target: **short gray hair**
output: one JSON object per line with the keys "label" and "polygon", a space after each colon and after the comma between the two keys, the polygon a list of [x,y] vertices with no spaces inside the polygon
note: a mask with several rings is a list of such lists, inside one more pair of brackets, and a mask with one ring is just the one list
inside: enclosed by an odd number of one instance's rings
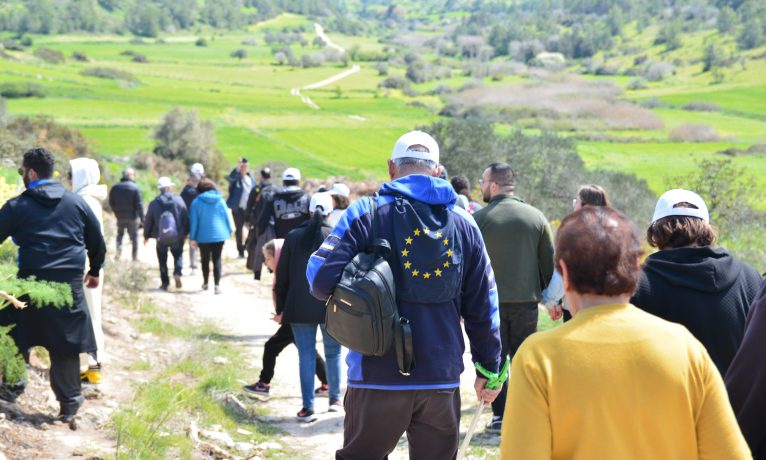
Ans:
{"label": "short gray hair", "polygon": [[125,178],[127,178],[135,175],[135,171],[133,168],[129,167],[125,169],[124,169],[122,173],[122,177]]}
{"label": "short gray hair", "polygon": [[400,173],[420,173],[427,172],[429,173],[435,170],[439,166],[436,162],[429,160],[407,157],[403,157],[392,160],[395,166]]}

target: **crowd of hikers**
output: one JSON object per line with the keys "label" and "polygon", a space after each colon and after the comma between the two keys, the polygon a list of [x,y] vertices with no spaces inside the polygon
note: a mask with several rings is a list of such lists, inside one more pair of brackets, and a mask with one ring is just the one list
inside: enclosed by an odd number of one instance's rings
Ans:
{"label": "crowd of hikers", "polygon": [[[461,408],[460,387],[467,336],[471,361],[476,365],[475,394],[482,405],[492,405],[492,416],[484,430],[500,434],[502,459],[599,458],[713,458],[766,460],[766,322],[766,287],[759,272],[718,245],[705,201],[691,190],[673,189],[661,194],[646,230],[645,242],[657,251],[646,256],[634,223],[612,206],[607,191],[597,185],[583,185],[573,198],[571,211],[554,234],[546,216],[515,194],[516,173],[508,163],[488,164],[474,189],[466,175],[446,177],[436,141],[429,134],[413,130],[397,139],[387,165],[389,178],[372,197],[353,197],[349,185],[338,182],[309,193],[301,184],[301,171],[291,167],[282,171],[280,184],[272,181],[272,169],[265,167],[254,177],[243,157],[227,176],[226,198],[197,162],[178,196],[172,178],[161,177],[146,211],[131,167],[106,195],[95,160],[80,158],[69,162],[69,191],[53,177],[53,154],[37,147],[24,153],[20,170],[26,190],[0,208],[0,242],[11,236],[18,247],[19,277],[70,283],[73,306],[1,310],[0,324],[16,324],[10,333],[24,355],[33,346],[44,346],[51,354],[50,384],[61,407],[59,418],[71,422],[83,402],[81,383],[100,383],[103,346],[100,299],[105,251],[101,203],[107,199],[117,222],[116,248],[118,257],[127,231],[136,261],[142,227],[144,244],[155,238],[161,290],[171,289],[168,253],[173,257],[173,284],[181,289],[186,239],[191,276],[201,267],[201,290],[209,290],[211,262],[214,294],[221,294],[223,244],[234,235],[238,256],[259,281],[264,268],[272,273],[275,333],[266,341],[259,378],[242,390],[256,396],[270,393],[277,355],[293,342],[297,348],[302,407],[295,417],[303,423],[318,419],[317,398],[328,398],[327,412],[345,412],[343,444],[336,453],[336,459],[385,459],[406,432],[412,459],[449,459],[458,456]],[[394,332],[375,329],[381,321],[359,310],[361,304],[378,306],[393,298]],[[374,353],[349,344],[337,332],[345,320],[361,341],[393,342]],[[560,326],[537,334],[540,304]],[[375,279],[390,279],[394,292],[374,283]],[[510,360],[510,378],[502,384],[505,360]],[[340,372],[343,354],[348,368],[345,380]],[[375,268],[365,263],[364,254],[374,255]],[[324,356],[317,351],[317,328],[322,341]],[[478,189],[484,205],[471,198]]]}

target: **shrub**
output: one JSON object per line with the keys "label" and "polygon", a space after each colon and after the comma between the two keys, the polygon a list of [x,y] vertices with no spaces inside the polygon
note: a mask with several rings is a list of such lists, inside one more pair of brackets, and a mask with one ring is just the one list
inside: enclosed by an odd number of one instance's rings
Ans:
{"label": "shrub", "polygon": [[247,55],[247,51],[243,49],[239,49],[230,53],[230,57],[239,59],[240,60],[244,59]]}
{"label": "shrub", "polygon": [[377,72],[378,72],[378,76],[387,76],[389,71],[388,67],[389,66],[384,63],[377,63],[374,67]]}
{"label": "shrub", "polygon": [[147,43],[140,37],[135,37],[128,43],[132,44],[136,44],[141,45]]}
{"label": "shrub", "polygon": [[28,83],[16,82],[14,83],[5,83],[0,86],[0,96],[11,99],[19,98],[40,97],[45,97],[45,90],[40,85],[33,83]]}
{"label": "shrub", "polygon": [[676,142],[712,142],[719,141],[720,137],[714,128],[707,125],[699,124],[682,124],[672,129],[669,135],[670,140]]}
{"label": "shrub", "polygon": [[660,108],[664,108],[668,106],[668,104],[662,101],[656,96],[653,96],[645,100],[640,103],[641,106],[649,109]]}
{"label": "shrub", "polygon": [[195,42],[195,46],[200,47],[207,47],[208,45],[208,43],[206,39],[204,38],[198,38]]}
{"label": "shrub", "polygon": [[7,50],[14,51],[24,51],[25,47],[18,42],[12,39],[6,39],[2,41],[3,48]]}
{"label": "shrub", "polygon": [[117,69],[105,67],[92,67],[94,68],[89,68],[82,71],[82,75],[86,76],[90,76],[98,78],[111,79],[124,81],[133,83],[137,82],[137,78],[128,72]]}
{"label": "shrub", "polygon": [[48,63],[55,64],[60,64],[64,62],[65,58],[63,54],[59,51],[54,50],[46,48],[39,48],[35,50],[34,55]]}
{"label": "shrub", "polygon": [[325,59],[324,54],[320,52],[316,52],[318,53],[313,53],[309,55],[303,55],[301,58],[301,66],[305,68],[312,67],[317,67],[321,66]]}
{"label": "shrub", "polygon": [[714,112],[718,112],[721,110],[720,106],[712,103],[697,101],[698,102],[693,102],[685,104],[682,108],[689,111]]}
{"label": "shrub", "polygon": [[642,77],[639,77],[631,79],[627,86],[628,91],[629,90],[640,90],[648,88],[647,80]]}
{"label": "shrub", "polygon": [[391,76],[379,83],[379,86],[384,88],[399,89],[403,89],[410,86],[408,81],[400,76]]}
{"label": "shrub", "polygon": [[31,37],[27,35],[25,35],[19,40],[19,44],[25,47],[29,47],[33,45],[33,41]]}
{"label": "shrub", "polygon": [[242,40],[241,44],[245,46],[257,46],[257,42],[255,38],[251,37],[249,37]]}
{"label": "shrub", "polygon": [[71,58],[78,62],[89,62],[89,61],[88,57],[84,54],[80,52],[73,52]]}
{"label": "shrub", "polygon": [[665,62],[651,62],[644,68],[644,75],[647,80],[655,82],[663,80],[671,75],[675,74],[675,66],[669,63]]}
{"label": "shrub", "polygon": [[216,141],[214,125],[208,121],[202,121],[195,110],[186,111],[176,108],[166,113],[161,122],[153,131],[152,137],[155,141],[154,153],[160,157],[170,160],[181,160],[187,167],[194,163],[199,162],[205,165],[209,176],[214,177],[221,172],[224,166],[224,160],[221,153],[215,147]]}
{"label": "shrub", "polygon": [[144,63],[148,62],[148,60],[145,55],[144,55],[137,53],[133,56],[132,61],[133,62],[140,63]]}

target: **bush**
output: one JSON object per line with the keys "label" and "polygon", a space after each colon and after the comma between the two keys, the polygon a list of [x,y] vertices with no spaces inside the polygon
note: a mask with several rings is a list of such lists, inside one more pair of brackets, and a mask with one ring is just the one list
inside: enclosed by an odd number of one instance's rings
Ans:
{"label": "bush", "polygon": [[374,67],[377,72],[378,72],[378,76],[387,76],[389,71],[388,67],[389,66],[384,63],[377,63]]}
{"label": "bush", "polygon": [[20,98],[39,97],[41,98],[45,96],[45,91],[40,85],[33,83],[26,83],[16,82],[14,83],[5,83],[0,86],[0,96],[10,99]]}
{"label": "bush", "polygon": [[318,67],[322,65],[325,59],[324,54],[320,52],[316,52],[318,53],[313,53],[309,55],[303,55],[301,58],[301,66],[305,68],[312,67]]}
{"label": "bush", "polygon": [[699,102],[693,102],[685,104],[682,108],[685,110],[690,111],[713,112],[718,112],[722,109],[718,105],[711,103],[697,101]]}
{"label": "bush", "polygon": [[27,35],[25,35],[19,40],[19,44],[25,47],[29,47],[33,45],[33,41],[31,37]]}
{"label": "bush", "polygon": [[379,86],[384,88],[399,89],[403,89],[409,87],[410,83],[405,79],[400,76],[393,76],[387,78],[378,84]]}
{"label": "bush", "polygon": [[249,37],[242,40],[241,44],[245,46],[257,46],[257,42],[255,38],[251,37]]}
{"label": "bush", "polygon": [[657,97],[653,96],[641,102],[640,105],[645,108],[651,109],[658,108],[663,108],[668,107],[668,104],[664,102]]}
{"label": "bush", "polygon": [[646,79],[642,77],[639,77],[631,79],[627,86],[628,91],[629,90],[640,90],[648,88],[648,83]]}
{"label": "bush", "polygon": [[144,55],[137,53],[133,56],[132,61],[133,62],[140,63],[144,63],[148,62],[148,60],[145,55]]}
{"label": "bush", "polygon": [[65,62],[65,58],[63,54],[59,51],[53,50],[46,48],[39,48],[35,50],[34,55],[48,63],[53,64],[60,64]]}
{"label": "bush", "polygon": [[200,47],[207,47],[208,45],[208,43],[206,39],[204,38],[198,38],[195,42],[195,46]]}
{"label": "bush", "polygon": [[10,51],[24,51],[25,47],[20,43],[12,39],[6,39],[2,41],[3,48]]}
{"label": "bush", "polygon": [[82,75],[99,78],[119,80],[134,83],[138,81],[135,76],[134,76],[128,72],[117,69],[105,67],[92,67],[94,68],[89,68],[82,71]]}
{"label": "bush", "polygon": [[88,57],[84,54],[80,52],[73,52],[71,58],[78,62],[89,62],[89,61]]}
{"label": "bush", "polygon": [[187,167],[196,162],[202,163],[206,168],[209,176],[214,177],[221,172],[224,166],[224,160],[222,154],[215,148],[216,142],[215,129],[212,123],[208,121],[202,121],[195,110],[186,111],[176,108],[166,113],[161,122],[153,131],[152,136],[156,143],[154,150],[155,154],[165,159],[182,161]]}
{"label": "bush", "polygon": [[699,124],[682,124],[672,129],[669,135],[670,140],[676,142],[715,142],[720,140],[720,137],[714,128],[707,125]]}
{"label": "bush", "polygon": [[651,62],[644,68],[644,75],[647,80],[654,82],[662,81],[663,80],[671,75],[675,74],[675,66],[670,63],[664,62]]}
{"label": "bush", "polygon": [[247,51],[243,49],[239,49],[230,53],[230,57],[239,59],[240,60],[244,59],[247,55]]}

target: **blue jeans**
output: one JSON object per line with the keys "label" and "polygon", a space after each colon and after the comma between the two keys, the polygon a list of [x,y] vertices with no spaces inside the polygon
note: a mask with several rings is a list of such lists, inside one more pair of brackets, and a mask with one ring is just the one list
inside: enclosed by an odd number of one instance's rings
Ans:
{"label": "blue jeans", "polygon": [[340,363],[341,345],[329,336],[324,325],[301,323],[292,323],[291,327],[293,331],[294,340],[299,352],[299,359],[300,377],[303,407],[307,409],[314,409],[314,380],[316,361],[316,331],[318,325],[322,332],[329,388],[329,397],[331,401],[340,400],[341,361]]}

